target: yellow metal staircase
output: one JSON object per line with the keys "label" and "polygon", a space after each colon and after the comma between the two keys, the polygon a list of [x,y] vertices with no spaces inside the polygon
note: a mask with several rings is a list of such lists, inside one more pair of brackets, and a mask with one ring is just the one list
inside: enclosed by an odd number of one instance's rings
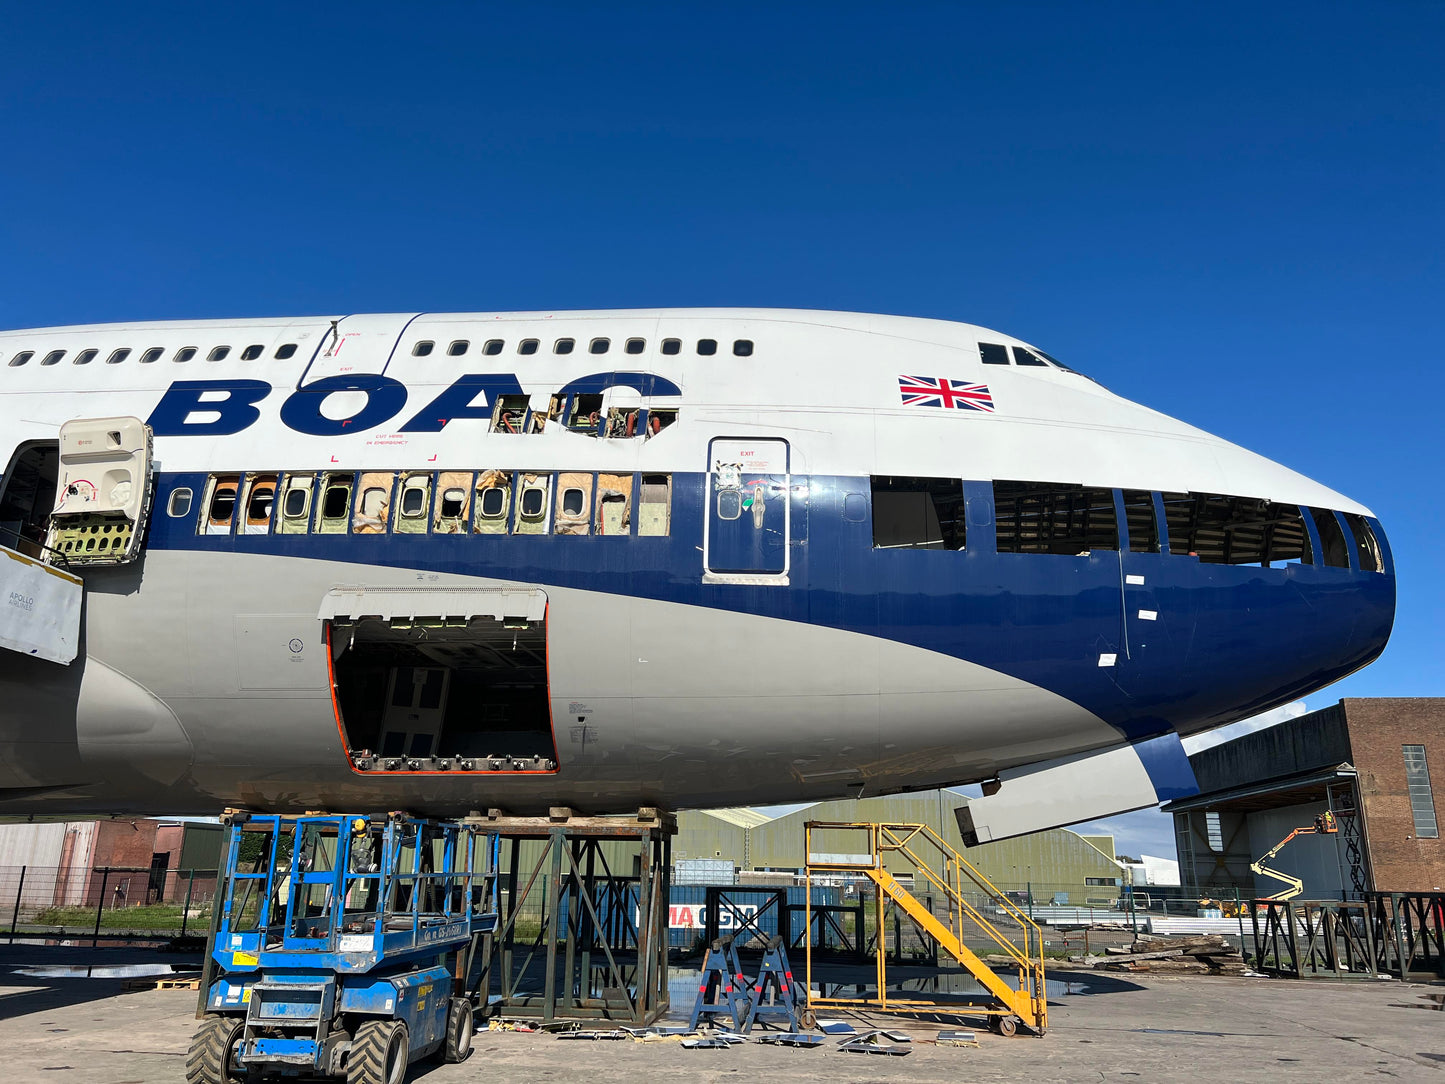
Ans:
{"label": "yellow metal staircase", "polygon": [[[811,935],[806,945],[810,1007],[865,1008],[875,1011],[917,1012],[938,1004],[888,997],[883,931],[885,899],[893,901],[925,933],[974,977],[993,1001],[985,1010],[996,1030],[1012,1035],[1015,1020],[1039,1036],[1046,1030],[1047,1013],[1040,927],[927,825],[865,822],[810,822],[806,825],[810,908],[813,877],[850,873],[863,874],[877,886],[877,998],[867,1002],[813,996]],[[925,884],[948,902],[947,923],[899,881],[884,863],[891,856],[894,865],[912,864],[915,887]],[[1011,960],[1009,970],[1016,973],[1012,982],[994,970],[963,942],[966,928],[984,936]],[[815,832],[834,841],[851,833],[867,834],[868,852],[814,851]],[[1020,928],[1012,939],[967,899],[965,884]]]}

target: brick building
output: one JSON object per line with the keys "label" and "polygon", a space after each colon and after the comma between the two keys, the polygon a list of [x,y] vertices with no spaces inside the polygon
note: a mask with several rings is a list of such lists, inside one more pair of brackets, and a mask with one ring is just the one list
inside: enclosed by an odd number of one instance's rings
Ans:
{"label": "brick building", "polygon": [[1425,891],[1445,888],[1445,843],[1441,837],[1431,774],[1445,767],[1445,698],[1373,698],[1341,700],[1338,704],[1193,754],[1190,759],[1202,793],[1164,806],[1174,817],[1183,884],[1202,895],[1268,896],[1287,889],[1285,881],[1254,874],[1249,866],[1296,828],[1309,828],[1326,810],[1334,814],[1337,834],[1303,833],[1288,844],[1267,866],[1304,882],[1303,899],[1352,898],[1365,891]]}

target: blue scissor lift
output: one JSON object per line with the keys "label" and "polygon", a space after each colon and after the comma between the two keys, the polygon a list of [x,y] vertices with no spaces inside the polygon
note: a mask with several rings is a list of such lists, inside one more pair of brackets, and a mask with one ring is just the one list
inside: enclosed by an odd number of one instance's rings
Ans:
{"label": "blue scissor lift", "polygon": [[229,823],[224,874],[216,895],[217,913],[207,961],[224,972],[203,986],[203,1013],[187,1059],[187,1084],[219,1084],[272,1074],[344,1076],[349,1084],[401,1084],[408,1062],[435,1053],[455,1063],[470,1053],[475,992],[465,989],[479,940],[496,929],[496,835],[453,822],[390,816],[232,814]]}

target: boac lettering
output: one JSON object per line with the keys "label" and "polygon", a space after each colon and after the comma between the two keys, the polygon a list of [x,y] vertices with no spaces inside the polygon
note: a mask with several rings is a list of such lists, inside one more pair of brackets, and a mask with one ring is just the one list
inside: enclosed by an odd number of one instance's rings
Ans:
{"label": "boac lettering", "polygon": [[[293,391],[280,406],[280,421],[292,431],[318,436],[338,436],[370,430],[391,420],[404,409],[409,395],[402,382],[378,373],[329,376]],[[254,424],[262,415],[257,405],[274,390],[268,382],[251,379],[173,381],[146,421],[155,436],[223,436],[239,433]],[[440,393],[400,428],[403,433],[439,433],[453,420],[489,420],[499,396],[524,394],[515,374],[466,374]],[[605,372],[580,377],[561,388],[559,395],[597,394],[618,387],[632,388],[645,397],[681,395],[680,387],[664,377],[642,372]],[[321,412],[329,396],[347,392],[364,394],[366,403],[346,418],[329,418]]]}

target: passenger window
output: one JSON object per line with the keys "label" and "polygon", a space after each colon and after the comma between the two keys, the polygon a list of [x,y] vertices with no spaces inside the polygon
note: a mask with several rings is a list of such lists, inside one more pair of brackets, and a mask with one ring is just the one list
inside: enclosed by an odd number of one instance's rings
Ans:
{"label": "passenger window", "polygon": [[469,514],[472,477],[471,472],[444,472],[439,475],[437,486],[438,497],[433,529],[434,533],[457,534],[466,533]]}
{"label": "passenger window", "polygon": [[457,340],[450,343],[447,352],[449,356],[461,356],[467,353],[469,346],[469,340]]}
{"label": "passenger window", "polygon": [[526,395],[504,395],[497,398],[490,431],[517,434],[526,433],[530,397]]}
{"label": "passenger window", "polygon": [[54,350],[45,355],[40,364],[43,366],[52,366],[58,363],[66,354],[66,350]]}
{"label": "passenger window", "polygon": [[716,340],[710,339],[702,339],[697,342],[697,353],[702,356],[711,356],[716,354],[717,350],[717,344]]}
{"label": "passenger window", "polygon": [[415,342],[412,352],[412,356],[422,357],[430,355],[433,351],[435,345],[433,341],[427,340]]}
{"label": "passenger window", "polygon": [[671,476],[667,474],[642,475],[638,504],[638,536],[665,536],[670,533]]}
{"label": "passenger window", "polygon": [[737,520],[742,514],[742,494],[741,490],[733,488],[717,490],[717,515],[720,520],[729,521]]}
{"label": "passenger window", "polygon": [[431,473],[417,473],[403,476],[397,501],[397,515],[392,529],[399,533],[426,533],[430,509]]}
{"label": "passenger window", "polygon": [[1353,535],[1356,549],[1357,562],[1361,571],[1374,572],[1384,572],[1384,565],[1382,552],[1377,539],[1367,520],[1358,514],[1350,513],[1342,513]]}
{"label": "passenger window", "polygon": [[1047,483],[997,480],[993,483],[997,552],[1084,556],[1096,550],[1118,550],[1118,529],[1112,489],[1064,483]]}
{"label": "passenger window", "polygon": [[237,501],[237,493],[240,479],[239,475],[215,475],[209,479],[204,510],[201,519],[201,533],[205,535],[225,535],[230,534]]}
{"label": "passenger window", "polygon": [[1026,348],[1016,345],[1012,347],[1015,364],[1022,366],[1029,366],[1048,367],[1048,363]]}
{"label": "passenger window", "polygon": [[589,352],[595,355],[608,353],[611,341],[607,338],[593,338],[589,345]]}
{"label": "passenger window", "polygon": [[554,530],[556,534],[575,535],[589,535],[590,529],[593,478],[590,473],[571,472],[559,474],[557,484],[559,496]]}
{"label": "passenger window", "polygon": [[217,346],[208,355],[207,360],[211,362],[216,362],[224,359],[229,355],[230,346]]}
{"label": "passenger window", "polygon": [[10,367],[17,367],[22,366],[29,362],[34,355],[34,351],[26,350],[18,353],[12,357],[9,363]]}
{"label": "passenger window", "polygon": [[560,338],[555,341],[554,346],[554,353],[561,355],[569,354],[573,351],[575,344],[574,340],[570,338]]}
{"label": "passenger window", "polygon": [[628,338],[625,347],[627,353],[631,355],[635,355],[643,353],[645,346],[645,340],[640,338]]}
{"label": "passenger window", "polygon": [[678,410],[652,410],[648,414],[645,436],[649,439],[676,423],[678,416]]}
{"label": "passenger window", "polygon": [[283,534],[304,534],[307,530],[311,501],[313,478],[311,474],[287,475],[284,485],[281,515],[278,531]]}
{"label": "passenger window", "polygon": [[173,518],[183,518],[191,512],[193,498],[192,489],[181,487],[172,491],[168,505],[168,514]]}
{"label": "passenger window", "polygon": [[978,344],[981,359],[983,364],[998,365],[1006,365],[1010,364],[1009,356],[1007,348],[1003,344],[983,343]]}
{"label": "passenger window", "polygon": [[324,475],[316,528],[317,533],[345,533],[350,514],[354,479],[350,473]]}
{"label": "passenger window", "polygon": [[511,475],[506,472],[493,470],[483,472],[477,482],[476,493],[477,516],[474,529],[477,533],[506,534],[510,499]]}
{"label": "passenger window", "polygon": [[387,532],[393,482],[393,476],[389,473],[369,472],[362,474],[357,489],[358,494],[354,515],[352,530],[354,534],[379,534]]}
{"label": "passenger window", "polygon": [[628,438],[638,435],[638,424],[641,411],[635,407],[615,407],[609,409],[603,435],[610,438]]}
{"label": "passenger window", "polygon": [[1159,541],[1156,516],[1152,492],[1124,489],[1123,496],[1130,552],[1159,553]]}
{"label": "passenger window", "polygon": [[269,532],[276,488],[277,477],[273,474],[247,476],[242,505],[244,512],[238,533],[245,534],[265,534]]}
{"label": "passenger window", "polygon": [[873,517],[873,548],[878,549],[915,548],[945,550],[961,550],[965,548],[966,528],[962,480],[904,476],[873,476],[871,482]]}
{"label": "passenger window", "polygon": [[98,354],[98,350],[93,348],[80,351],[73,360],[73,364],[78,365],[89,364]]}
{"label": "passenger window", "polygon": [[529,473],[523,475],[519,487],[517,506],[517,517],[513,529],[515,534],[544,534],[546,530],[550,475]]}
{"label": "passenger window", "polygon": [[1322,564],[1327,567],[1349,568],[1348,547],[1344,534],[1333,511],[1326,509],[1311,508],[1309,510],[1315,524],[1323,553]]}
{"label": "passenger window", "polygon": [[631,530],[632,475],[599,474],[597,481],[596,533],[601,536],[628,536]]}
{"label": "passenger window", "polygon": [[193,359],[198,352],[198,348],[192,347],[184,347],[177,350],[173,358],[173,362],[178,363],[184,363]]}
{"label": "passenger window", "polygon": [[[132,352],[130,348],[121,348],[114,351],[107,360],[107,364],[118,364],[124,362]],[[91,358],[95,356],[92,351]]]}
{"label": "passenger window", "polygon": [[842,508],[842,517],[846,522],[855,523],[862,523],[866,518],[868,504],[864,495],[860,493],[846,493]]}
{"label": "passenger window", "polygon": [[273,357],[278,360],[285,360],[294,356],[299,345],[295,343],[288,343],[279,346]]}
{"label": "passenger window", "polygon": [[681,339],[671,338],[662,340],[661,349],[662,354],[667,355],[676,355],[680,353],[681,343]]}
{"label": "passenger window", "polygon": [[494,356],[498,355],[502,352],[504,344],[502,340],[493,339],[486,342],[483,348],[483,353],[488,356]]}
{"label": "passenger window", "polygon": [[753,342],[750,340],[740,339],[734,341],[733,348],[733,352],[735,356],[751,356],[753,352]]}
{"label": "passenger window", "polygon": [[589,431],[596,434],[602,402],[602,394],[576,394],[572,396],[572,410],[566,422],[566,428],[575,431]]}
{"label": "passenger window", "polygon": [[538,349],[539,341],[534,338],[521,340],[518,345],[518,353],[524,355],[531,355],[536,353]]}
{"label": "passenger window", "polygon": [[262,344],[253,344],[246,347],[242,352],[240,356],[240,360],[255,360],[259,358],[263,352],[264,348]]}
{"label": "passenger window", "polygon": [[152,347],[143,352],[139,359],[139,363],[144,364],[154,363],[162,356],[164,351],[162,347]]}
{"label": "passenger window", "polygon": [[1273,561],[1310,563],[1311,558],[1307,535],[1298,506],[1273,503],[1267,500],[1211,494],[1168,492],[1162,494],[1165,509],[1170,554],[1196,556],[1201,563],[1226,564],[1258,564],[1268,567]]}

